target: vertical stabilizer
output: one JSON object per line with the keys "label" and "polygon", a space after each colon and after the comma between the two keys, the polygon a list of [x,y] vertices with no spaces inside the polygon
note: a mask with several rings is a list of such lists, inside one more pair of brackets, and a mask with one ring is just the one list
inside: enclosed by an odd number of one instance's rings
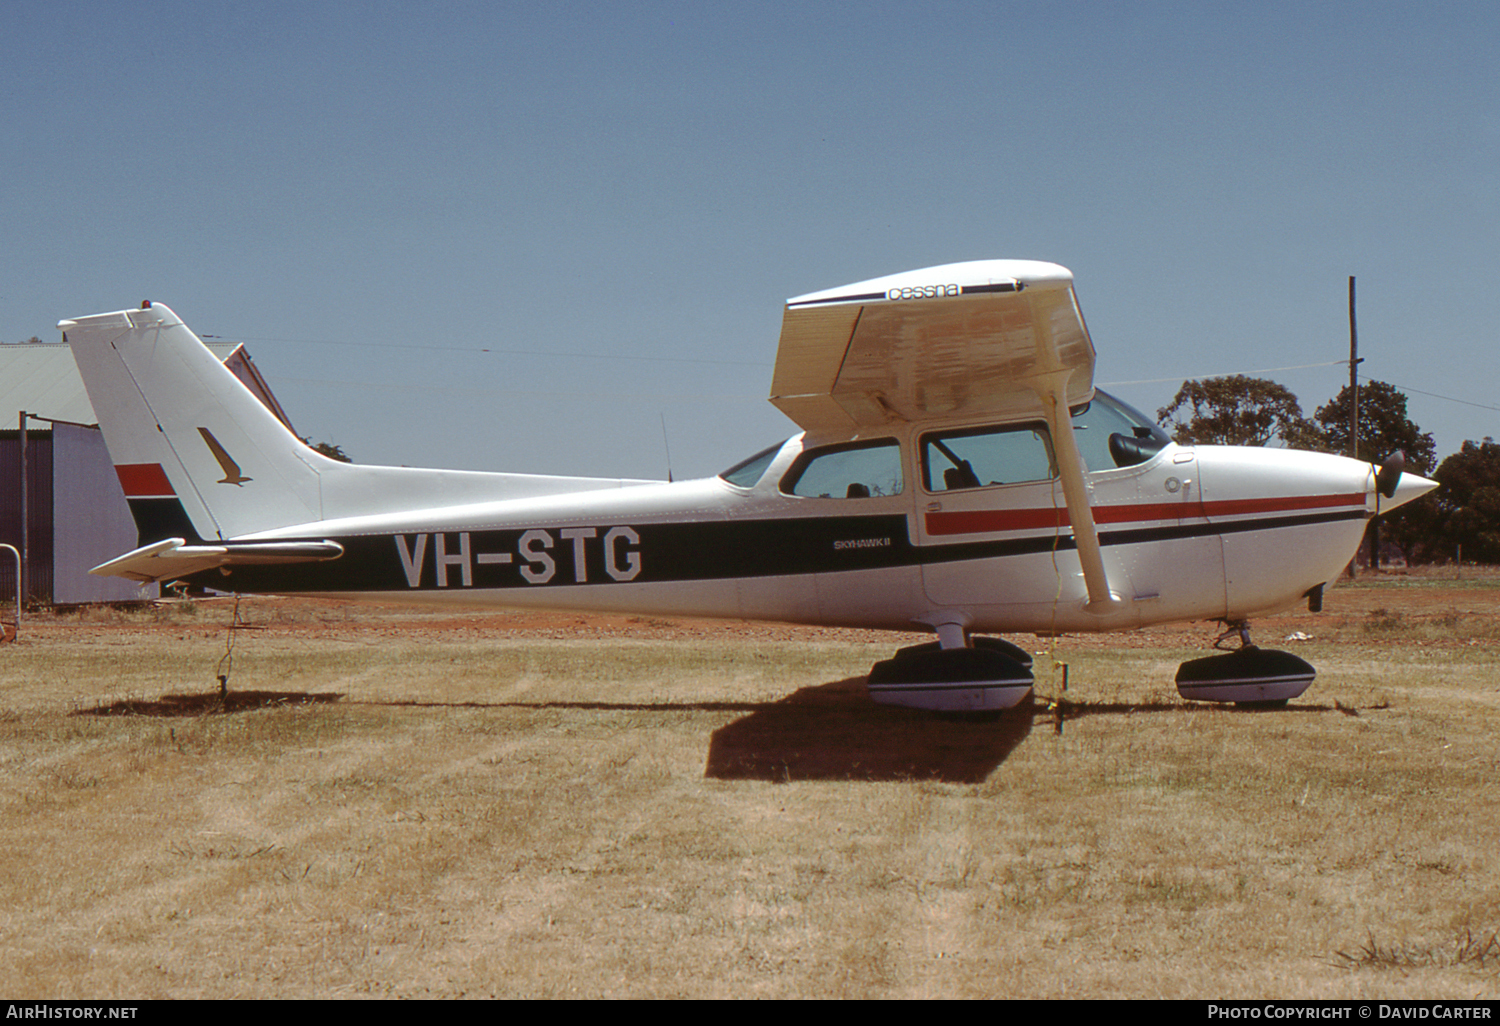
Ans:
{"label": "vertical stabilizer", "polygon": [[320,464],[333,462],[307,448],[223,365],[167,306],[147,303],[142,308],[83,317],[58,324],[72,350],[145,545],[171,536],[223,539],[321,519]]}

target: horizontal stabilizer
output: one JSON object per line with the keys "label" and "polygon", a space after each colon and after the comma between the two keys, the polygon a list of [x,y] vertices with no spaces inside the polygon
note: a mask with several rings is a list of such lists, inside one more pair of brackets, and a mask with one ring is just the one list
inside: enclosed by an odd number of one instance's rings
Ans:
{"label": "horizontal stabilizer", "polygon": [[226,566],[288,564],[331,560],[343,555],[343,546],[331,541],[300,542],[199,544],[190,546],[183,538],[170,538],[137,549],[91,569],[91,575],[121,577],[143,583],[156,582],[186,576],[203,570]]}

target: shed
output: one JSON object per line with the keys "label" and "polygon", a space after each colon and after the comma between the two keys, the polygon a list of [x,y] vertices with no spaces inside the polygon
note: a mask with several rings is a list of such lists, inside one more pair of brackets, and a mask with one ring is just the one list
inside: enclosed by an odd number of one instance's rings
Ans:
{"label": "shed", "polygon": [[[156,598],[158,586],[139,586],[123,579],[94,577],[86,571],[141,544],[71,351],[65,343],[0,344],[0,542],[24,549],[26,553],[23,584],[26,605],[68,605]],[[211,351],[291,430],[290,422],[242,344],[208,344]],[[14,559],[7,550],[0,550],[0,608],[9,610],[9,598],[16,594]],[[23,435],[26,479],[22,487]],[[22,530],[23,494],[26,531]]]}

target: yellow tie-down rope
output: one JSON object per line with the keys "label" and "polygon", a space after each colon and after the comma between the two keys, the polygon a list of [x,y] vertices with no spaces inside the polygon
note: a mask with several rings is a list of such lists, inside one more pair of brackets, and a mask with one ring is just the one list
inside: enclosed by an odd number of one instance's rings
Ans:
{"label": "yellow tie-down rope", "polygon": [[[1058,561],[1058,552],[1062,535],[1061,516],[1054,516],[1055,530],[1051,558],[1056,584],[1052,613],[1052,619],[1046,654],[1050,664],[1050,680],[1056,693],[1058,669],[1062,671],[1061,692],[1066,693],[1068,684],[1068,664],[1057,659],[1056,646],[1058,634],[1056,622],[1063,586],[1063,581]],[[1060,696],[1046,699],[1047,710],[1053,715],[1054,733],[1061,735],[1066,703]],[[1050,492],[1055,515],[1060,512],[1057,503],[1057,485],[1055,482]]]}

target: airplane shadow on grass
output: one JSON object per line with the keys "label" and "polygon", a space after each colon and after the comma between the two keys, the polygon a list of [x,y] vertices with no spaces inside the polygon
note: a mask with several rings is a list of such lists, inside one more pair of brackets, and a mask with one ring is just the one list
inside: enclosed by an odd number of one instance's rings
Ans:
{"label": "airplane shadow on grass", "polygon": [[342,694],[244,690],[231,690],[222,696],[218,691],[176,695],[164,695],[157,699],[126,699],[77,711],[72,715],[114,716],[192,717],[291,706],[335,703],[342,698]]}
{"label": "airplane shadow on grass", "polygon": [[[704,776],[721,779],[752,779],[773,781],[866,779],[877,781],[924,779],[955,783],[979,783],[988,778],[1035,727],[1061,734],[1068,722],[1094,717],[1202,711],[1207,708],[1236,713],[1269,712],[1235,707],[1188,705],[1172,700],[1142,703],[1091,703],[1030,697],[1012,710],[988,713],[936,713],[875,704],[867,698],[865,676],[801,689],[781,702],[767,704],[713,733]],[[1279,713],[1334,711],[1328,706],[1292,706]]]}
{"label": "airplane shadow on grass", "polygon": [[583,711],[738,712],[747,714],[712,733],[704,776],[719,779],[762,780],[779,783],[797,780],[893,780],[932,779],[956,782],[979,782],[986,778],[1030,731],[1034,712],[1029,702],[1006,713],[944,714],[879,705],[868,699],[865,676],[805,687],[778,701],[618,702],[603,701],[467,702],[390,701],[380,705]]}
{"label": "airplane shadow on grass", "polygon": [[865,676],[800,689],[782,701],[768,704],[712,733],[705,774],[709,778],[764,780],[778,783],[811,780],[867,780],[878,781],[923,779],[970,783],[982,782],[1031,731],[1034,717],[1030,701],[1003,713],[973,714],[942,714],[875,704],[867,698]]}
{"label": "airplane shadow on grass", "polygon": [[[996,713],[937,713],[875,704],[868,697],[864,675],[802,688],[776,702],[705,701],[640,703],[599,701],[483,702],[440,702],[409,700],[345,703],[411,707],[514,709],[742,712],[748,714],[712,732],[704,776],[715,779],[784,782],[812,780],[931,780],[954,783],[978,783],[987,779],[1035,728],[1063,733],[1067,723],[1095,717],[1194,712],[1209,709],[1249,715],[1268,711],[1187,704],[1173,700],[1139,703],[1093,703],[1030,697],[1014,709]],[[302,705],[332,704],[344,698],[340,693],[232,690],[222,696],[216,691],[120,701],[77,711],[72,715],[190,717]],[[1357,717],[1359,711],[1341,706],[1295,705],[1269,714],[1340,712]]]}

